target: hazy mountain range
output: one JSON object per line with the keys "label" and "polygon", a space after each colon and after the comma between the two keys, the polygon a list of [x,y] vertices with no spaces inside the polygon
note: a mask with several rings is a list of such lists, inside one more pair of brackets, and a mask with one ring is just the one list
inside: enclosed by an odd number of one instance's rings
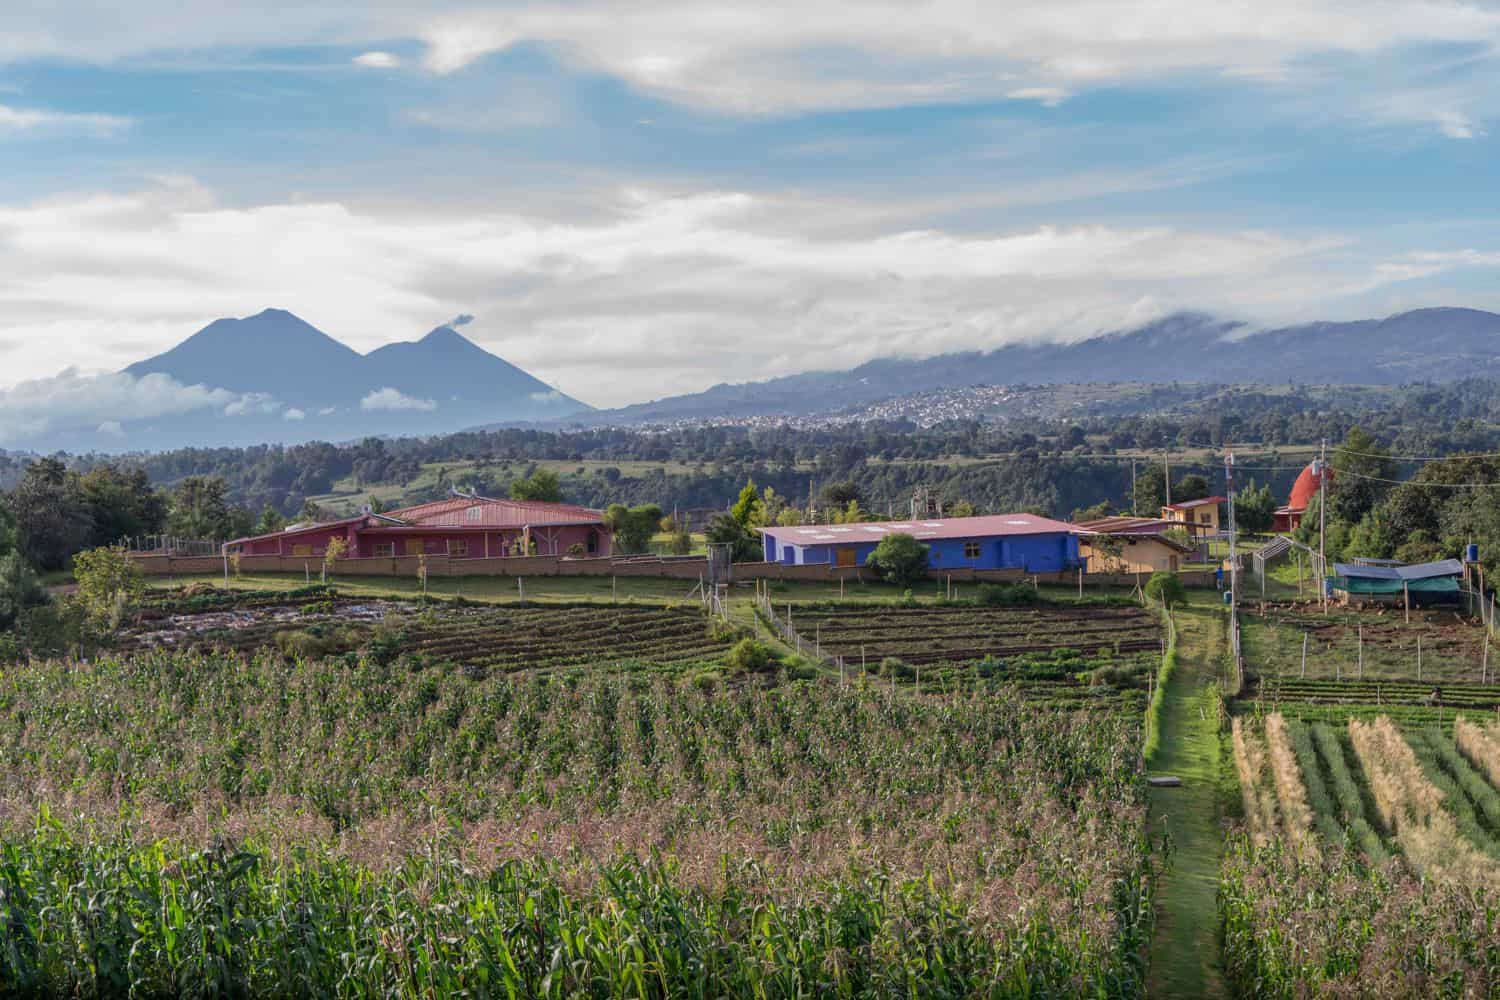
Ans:
{"label": "hazy mountain range", "polygon": [[1313,323],[1252,333],[1245,325],[1201,314],[1181,313],[1142,327],[1068,344],[1015,345],[987,352],[951,353],[923,359],[879,359],[845,371],[812,372],[751,383],[717,385],[703,392],[585,414],[580,423],[632,424],[780,414],[805,416],[918,392],[981,385],[1129,382],[1394,384],[1474,378],[1500,379],[1500,315],[1461,307],[1414,310],[1378,320]]}
{"label": "hazy mountain range", "polygon": [[114,451],[445,433],[478,426],[530,423],[548,426],[624,425],[855,412],[868,404],[919,393],[978,386],[1049,385],[1067,383],[1317,383],[1383,385],[1500,376],[1500,315],[1465,308],[1415,310],[1380,320],[1308,324],[1260,332],[1204,314],[1179,314],[1136,329],[1067,344],[1033,344],[916,359],[881,359],[844,371],[813,372],[732,385],[611,410],[594,410],[474,344],[451,326],[440,326],[418,341],[392,344],[362,355],[284,310],[269,309],[245,319],[218,319],[170,350],[110,376],[62,376],[0,393],[0,418],[12,428],[0,444],[33,450]]}

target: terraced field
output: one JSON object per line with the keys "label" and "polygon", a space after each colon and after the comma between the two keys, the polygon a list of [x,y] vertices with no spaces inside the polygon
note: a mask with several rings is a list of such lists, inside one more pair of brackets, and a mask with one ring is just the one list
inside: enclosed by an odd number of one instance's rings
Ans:
{"label": "terraced field", "polygon": [[127,652],[153,648],[227,649],[246,654],[269,648],[326,654],[380,649],[412,661],[450,664],[479,673],[542,670],[586,664],[646,663],[670,665],[717,661],[727,649],[734,634],[708,626],[697,606],[678,607],[580,602],[575,604],[427,605],[404,601],[342,599],[329,590],[314,588],[297,593],[208,593],[158,602],[142,610],[138,621],[122,634],[116,651]]}
{"label": "terraced field", "polygon": [[1115,707],[1139,707],[1161,660],[1165,641],[1156,616],[1139,608],[1109,605],[1001,607],[949,604],[920,606],[825,604],[793,609],[793,623],[808,649],[827,660],[842,659],[847,668],[918,682],[924,690],[935,691],[972,680],[1016,684],[1026,699],[1064,706],[1109,704]]}

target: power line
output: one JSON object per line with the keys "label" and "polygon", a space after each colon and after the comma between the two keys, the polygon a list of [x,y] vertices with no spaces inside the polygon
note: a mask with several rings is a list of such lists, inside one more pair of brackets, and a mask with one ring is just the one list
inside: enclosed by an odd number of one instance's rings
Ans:
{"label": "power line", "polygon": [[1338,447],[1332,450],[1348,455],[1366,458],[1385,459],[1400,461],[1425,462],[1460,461],[1470,459],[1500,459],[1500,453],[1471,453],[1443,456],[1408,456],[1360,452]]}
{"label": "power line", "polygon": [[1371,476],[1349,470],[1335,470],[1334,474],[1337,478],[1346,476],[1358,479],[1392,485],[1408,485],[1420,487],[1463,489],[1464,488],[1500,488],[1500,481],[1496,481],[1476,483],[1450,483],[1421,481],[1414,479],[1399,480],[1382,477]]}

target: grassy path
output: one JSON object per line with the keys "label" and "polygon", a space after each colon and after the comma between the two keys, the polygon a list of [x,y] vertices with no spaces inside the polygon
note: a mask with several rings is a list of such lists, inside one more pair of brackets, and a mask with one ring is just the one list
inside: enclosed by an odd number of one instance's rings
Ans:
{"label": "grassy path", "polygon": [[1223,842],[1219,806],[1220,754],[1215,690],[1227,641],[1223,613],[1203,601],[1177,611],[1178,663],[1166,687],[1162,708],[1159,750],[1150,770],[1153,775],[1174,775],[1182,779],[1183,787],[1150,789],[1153,830],[1168,833],[1173,845],[1171,865],[1161,886],[1158,929],[1153,943],[1148,992],[1152,997],[1196,997],[1225,995],[1219,970],[1216,930],[1216,887]]}

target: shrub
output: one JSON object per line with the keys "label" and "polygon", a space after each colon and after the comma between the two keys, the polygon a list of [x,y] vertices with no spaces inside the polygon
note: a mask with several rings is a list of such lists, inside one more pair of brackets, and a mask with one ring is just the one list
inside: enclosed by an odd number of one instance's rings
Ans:
{"label": "shrub", "polygon": [[899,679],[911,679],[915,674],[913,668],[897,657],[891,656],[883,659],[880,663],[878,669],[881,676],[892,677]]}
{"label": "shrub", "polygon": [[867,558],[867,565],[898,586],[909,587],[927,578],[929,548],[911,535],[899,532],[886,535]]}
{"label": "shrub", "polygon": [[771,667],[775,659],[774,654],[767,646],[751,638],[746,638],[741,640],[732,648],[727,657],[728,665],[737,671],[753,673],[765,671]]}
{"label": "shrub", "polygon": [[1041,594],[1035,586],[1025,582],[1001,585],[982,583],[977,588],[975,603],[984,606],[993,606],[1036,605],[1042,603]]}
{"label": "shrub", "polygon": [[1156,571],[1145,585],[1145,594],[1148,599],[1160,602],[1167,608],[1175,607],[1185,600],[1185,590],[1178,575],[1168,571]]}

